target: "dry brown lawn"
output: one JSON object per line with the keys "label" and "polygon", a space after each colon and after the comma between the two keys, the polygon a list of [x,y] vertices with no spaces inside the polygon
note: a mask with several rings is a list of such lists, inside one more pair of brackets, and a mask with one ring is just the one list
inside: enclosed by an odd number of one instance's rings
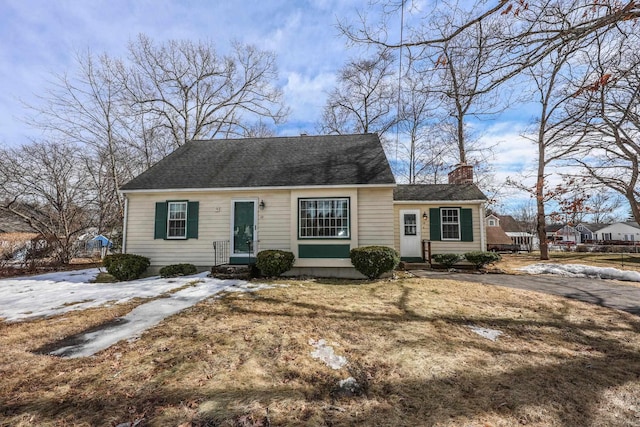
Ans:
{"label": "dry brown lawn", "polygon": [[[371,282],[281,281],[288,286],[247,294],[228,294],[219,299],[211,299],[171,317],[133,342],[123,341],[91,358],[65,359],[31,353],[42,346],[125,314],[137,303],[72,313],[51,318],[19,323],[0,323],[0,426],[116,425],[128,422],[143,426],[340,426],[363,425],[388,426],[639,426],[640,416],[640,319],[629,314],[552,296],[471,283],[407,278]],[[350,361],[346,367],[336,371],[311,357],[310,339],[324,339]],[[504,333],[495,343],[472,332],[468,325],[497,329]],[[362,386],[356,395],[347,395],[338,388],[338,381],[353,376]]]}

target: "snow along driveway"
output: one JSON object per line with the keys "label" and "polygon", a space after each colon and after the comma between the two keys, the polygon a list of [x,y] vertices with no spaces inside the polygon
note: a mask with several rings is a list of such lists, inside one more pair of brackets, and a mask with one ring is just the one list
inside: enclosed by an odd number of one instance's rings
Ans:
{"label": "snow along driveway", "polygon": [[161,298],[142,304],[123,317],[118,319],[109,326],[74,338],[73,344],[50,353],[68,357],[77,357],[88,356],[108,347],[122,339],[128,339],[136,336],[164,319],[222,291],[243,292],[268,288],[268,285],[259,285],[237,280],[220,280],[207,277],[207,273],[184,277],[165,279],[156,277],[134,281],[106,284],[89,283],[98,275],[99,269],[56,273],[15,279],[0,280],[0,319],[7,321],[17,321],[60,314],[70,311],[124,302],[136,297],[149,298],[168,293],[186,285],[190,286],[170,294],[167,298]]}

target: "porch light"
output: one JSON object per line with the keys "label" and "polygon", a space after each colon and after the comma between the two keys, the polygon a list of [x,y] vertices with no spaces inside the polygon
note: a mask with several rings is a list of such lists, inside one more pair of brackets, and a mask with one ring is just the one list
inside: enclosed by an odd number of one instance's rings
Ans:
{"label": "porch light", "polygon": [[422,216],[423,220],[427,220],[428,218],[427,212],[425,211]]}
{"label": "porch light", "polygon": [[262,210],[264,210],[265,206],[266,206],[264,200],[261,200],[259,204],[259,208]]}

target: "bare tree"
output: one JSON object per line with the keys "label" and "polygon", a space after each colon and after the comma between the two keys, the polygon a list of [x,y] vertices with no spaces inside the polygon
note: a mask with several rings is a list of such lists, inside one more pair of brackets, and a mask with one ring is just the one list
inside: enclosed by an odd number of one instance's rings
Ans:
{"label": "bare tree", "polygon": [[597,32],[615,29],[620,26],[632,26],[634,19],[640,17],[640,2],[633,0],[618,1],[614,0],[569,0],[534,2],[523,0],[504,0],[494,3],[479,1],[468,3],[465,20],[449,27],[443,32],[433,33],[424,29],[431,16],[447,10],[456,10],[458,3],[446,1],[432,3],[430,7],[414,8],[421,11],[422,15],[415,27],[409,28],[409,36],[405,40],[392,41],[388,39],[390,33],[388,23],[391,17],[396,15],[400,9],[405,7],[406,0],[388,0],[379,2],[382,13],[381,20],[371,19],[370,15],[363,12],[359,14],[359,21],[355,24],[343,21],[337,25],[352,43],[375,45],[393,49],[405,48],[420,49],[446,44],[462,35],[471,28],[486,22],[497,22],[505,30],[502,36],[494,41],[489,48],[501,52],[503,60],[494,72],[501,77],[493,79],[495,85],[518,75],[529,67],[537,64],[567,43],[579,43],[592,39]]}
{"label": "bare tree", "polygon": [[581,45],[572,44],[566,44],[540,62],[528,69],[528,73],[534,86],[533,94],[540,108],[533,136],[522,135],[535,143],[537,150],[537,170],[535,176],[535,187],[529,188],[520,181],[510,181],[513,185],[532,194],[536,200],[537,212],[537,232],[540,243],[540,259],[545,260],[549,259],[546,235],[546,204],[564,191],[562,186],[557,186],[553,188],[549,185],[547,168],[550,164],[566,159],[571,154],[577,150],[579,138],[574,135],[575,127],[584,115],[584,111],[570,109],[570,104],[577,87],[581,86],[582,82],[570,66],[570,61],[575,59]]}
{"label": "bare tree", "polygon": [[615,40],[603,35],[593,47],[591,54],[595,59],[591,73],[591,81],[579,90],[576,96],[587,114],[582,125],[585,129],[581,153],[573,159],[583,167],[586,176],[596,183],[604,186],[622,195],[629,204],[632,216],[640,224],[640,38],[634,32]]}
{"label": "bare tree", "polygon": [[158,46],[146,36],[141,35],[129,45],[129,67],[123,70],[122,79],[125,83],[131,104],[138,115],[157,120],[168,133],[175,149],[192,139],[209,139],[218,136],[228,137],[245,135],[252,132],[257,122],[266,119],[272,120],[274,124],[280,123],[288,113],[282,102],[282,90],[274,85],[277,78],[276,59],[274,54],[248,45],[233,42],[230,55],[220,56],[212,43],[171,40]]}
{"label": "bare tree", "polygon": [[382,50],[368,58],[349,61],[340,71],[336,87],[329,93],[324,110],[320,128],[321,132],[342,134],[349,133],[378,133],[383,139],[386,132],[396,123],[397,115],[395,107],[397,103],[397,77],[394,58],[390,51]]}
{"label": "bare tree", "polygon": [[16,148],[3,149],[0,155],[0,189],[5,198],[0,205],[0,209],[19,218],[40,234],[42,238],[53,243],[55,256],[60,263],[67,264],[71,260],[73,243],[80,234],[93,224],[93,219],[89,213],[93,195],[87,185],[87,180],[77,146],[50,142],[35,142]]}
{"label": "bare tree", "polygon": [[456,163],[455,149],[443,139],[439,121],[436,115],[438,104],[438,99],[433,93],[425,89],[430,84],[419,77],[407,73],[402,79],[402,89],[398,127],[399,136],[396,142],[396,151],[395,174],[410,184],[421,183],[439,183],[447,174],[451,165]]}
{"label": "bare tree", "polygon": [[[503,110],[508,98],[505,92],[499,94],[492,90],[496,79],[501,75],[495,72],[500,60],[497,51],[491,47],[493,42],[500,35],[501,29],[495,22],[486,21],[469,27],[455,38],[436,45],[432,45],[411,53],[412,70],[422,77],[423,81],[430,81],[429,86],[423,89],[434,93],[434,98],[439,100],[440,122],[448,125],[451,130],[451,139],[457,149],[457,163],[470,164],[469,152],[478,147],[479,141],[469,137],[469,120],[489,117]],[[468,13],[456,7],[433,15],[422,31],[443,36],[446,30],[461,24],[471,17]]]}
{"label": "bare tree", "polygon": [[616,212],[622,205],[622,201],[620,195],[605,187],[591,190],[590,204],[589,221],[598,224],[605,224],[615,222],[619,219]]}
{"label": "bare tree", "polygon": [[98,195],[99,199],[110,199],[109,209],[114,210],[108,215],[122,219],[124,212],[124,200],[117,190],[119,186],[142,170],[129,167],[135,164],[128,142],[129,132],[127,125],[130,112],[122,102],[124,86],[118,77],[119,63],[105,55],[97,57],[88,52],[76,56],[77,69],[74,75],[55,75],[48,90],[40,96],[41,104],[29,107],[35,114],[28,119],[29,123],[44,130],[55,139],[60,139],[86,147],[86,153],[100,163],[101,181],[109,181],[107,185],[100,185],[95,191],[107,191],[111,193]]}

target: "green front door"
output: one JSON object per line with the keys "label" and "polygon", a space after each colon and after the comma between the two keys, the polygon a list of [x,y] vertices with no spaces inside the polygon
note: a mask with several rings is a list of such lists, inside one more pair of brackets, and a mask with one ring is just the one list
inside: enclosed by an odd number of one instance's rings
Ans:
{"label": "green front door", "polygon": [[[255,249],[255,241],[254,237],[255,233],[255,201],[233,201],[233,222],[232,226],[233,240],[232,257],[244,257],[248,258],[254,255]],[[249,262],[249,258],[245,261]]]}

